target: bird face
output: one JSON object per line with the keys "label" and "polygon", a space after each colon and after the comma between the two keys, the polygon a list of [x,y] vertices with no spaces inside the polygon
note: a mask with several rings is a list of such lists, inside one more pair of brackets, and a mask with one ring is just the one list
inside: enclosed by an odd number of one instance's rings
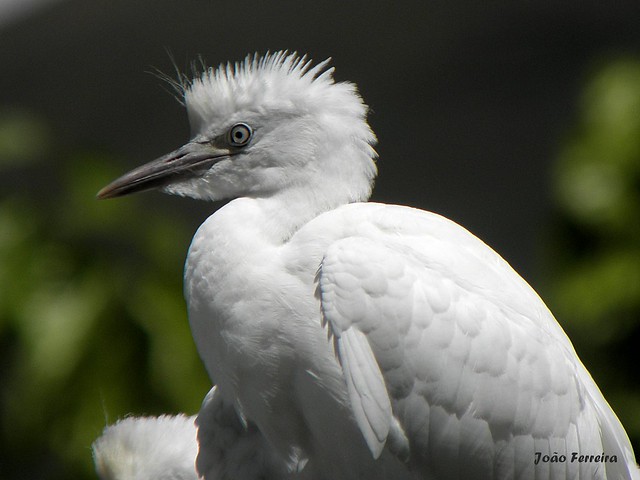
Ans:
{"label": "bird face", "polygon": [[276,112],[268,113],[242,112],[233,116],[244,121],[234,120],[217,125],[210,125],[207,131],[197,135],[190,141],[176,150],[129,172],[102,189],[98,194],[99,198],[110,198],[146,190],[159,188],[168,193],[208,200],[219,200],[244,196],[265,196],[301,181],[310,161],[317,156],[320,128],[311,116],[292,116]]}
{"label": "bird face", "polygon": [[[98,198],[109,198],[145,190],[158,188],[168,193],[208,200],[224,200],[242,196],[257,197],[269,196],[291,187],[307,188],[324,176],[330,178],[333,172],[352,172],[362,177],[360,191],[368,192],[375,172],[373,144],[375,138],[365,119],[367,110],[352,84],[334,83],[325,61],[310,69],[310,61],[281,52],[263,57],[247,57],[244,63],[209,70],[182,87],[192,130],[192,139],[177,150],[133,170],[114,181],[98,193]],[[353,169],[344,163],[330,162],[341,156],[354,164]]]}

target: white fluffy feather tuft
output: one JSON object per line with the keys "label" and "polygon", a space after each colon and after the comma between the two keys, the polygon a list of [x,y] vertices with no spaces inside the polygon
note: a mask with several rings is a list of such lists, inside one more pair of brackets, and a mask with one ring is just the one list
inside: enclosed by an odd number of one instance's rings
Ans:
{"label": "white fluffy feather tuft", "polygon": [[172,416],[164,415],[159,417],[130,417],[119,421],[114,425],[106,427],[102,435],[92,445],[96,470],[101,480],[197,480],[195,468],[195,460],[197,453],[196,430],[194,423],[195,417],[188,417],[184,415]]}
{"label": "white fluffy feather tuft", "polygon": [[334,67],[327,68],[330,58],[312,66],[312,61],[306,57],[284,51],[280,51],[262,56],[256,54],[247,56],[243,62],[229,63],[206,69],[203,73],[184,85],[184,96],[191,126],[194,134],[203,133],[210,125],[223,119],[227,120],[240,111],[291,113],[298,115],[308,112],[337,109],[349,117],[365,119],[367,108],[353,84],[347,82],[335,83],[333,77]]}

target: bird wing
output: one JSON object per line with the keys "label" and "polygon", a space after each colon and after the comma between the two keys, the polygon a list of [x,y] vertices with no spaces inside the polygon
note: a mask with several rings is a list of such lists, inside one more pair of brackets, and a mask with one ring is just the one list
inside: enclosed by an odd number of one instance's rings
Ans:
{"label": "bird wing", "polygon": [[[571,343],[539,297],[494,251],[461,227],[437,215],[402,207],[378,207],[367,210],[366,222],[362,222],[362,211],[351,219],[347,209],[344,218],[350,233],[327,247],[317,278],[323,316],[334,342],[357,423],[374,457],[378,456],[386,443],[397,452],[410,451],[411,460],[441,478],[564,478],[606,478],[604,471],[627,470],[626,461],[634,461],[626,434],[575,353]],[[619,454],[618,464],[570,461],[572,454]],[[569,457],[563,462],[544,462],[555,454]]]}

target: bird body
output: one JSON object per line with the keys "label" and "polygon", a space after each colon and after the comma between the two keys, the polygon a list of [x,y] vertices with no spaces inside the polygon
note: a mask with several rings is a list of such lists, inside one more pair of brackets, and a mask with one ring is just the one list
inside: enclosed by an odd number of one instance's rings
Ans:
{"label": "bird body", "polygon": [[[264,214],[260,200],[240,199],[231,202],[213,215],[200,227],[192,242],[185,270],[185,294],[189,308],[190,325],[196,344],[211,377],[226,400],[234,405],[241,416],[254,422],[293,471],[305,469],[311,452],[319,452],[312,465],[321,462],[330,474],[325,478],[403,478],[405,468],[392,454],[378,463],[374,462],[358,428],[350,419],[350,408],[341,368],[322,322],[320,305],[315,293],[317,286],[314,278],[326,247],[333,237],[346,233],[336,225],[316,236],[312,220],[286,242],[264,241],[269,224],[275,218]],[[246,301],[246,291],[259,292],[250,302]],[[361,470],[353,460],[362,456]],[[238,222],[247,228],[236,229]]]}
{"label": "bird body", "polygon": [[[333,415],[345,431],[351,394],[344,382],[344,367],[349,355],[339,348],[347,332],[364,333],[364,348],[370,348],[379,367],[355,364],[361,377],[383,377],[382,391],[361,394],[387,397],[400,431],[395,433],[396,455],[409,448],[414,462],[425,478],[534,478],[546,469],[563,470],[542,478],[626,478],[604,474],[618,469],[618,463],[575,462],[535,465],[536,453],[569,457],[575,452],[616,455],[619,462],[633,461],[624,432],[616,418],[597,409],[603,398],[576,355],[573,346],[536,293],[495,252],[457,224],[435,214],[404,207],[367,203],[348,204],[320,215],[303,226],[284,243],[263,243],[262,214],[253,200],[241,199],[230,203],[207,220],[194,238],[185,273],[192,332],[212,377],[243,415],[255,421],[265,436],[287,441],[277,447],[283,456],[299,460],[306,450],[328,454],[327,462],[348,465],[353,458],[353,443],[328,452],[337,432],[325,427]],[[243,291],[261,292],[248,305]],[[327,333],[336,337],[336,353],[327,339]],[[356,419],[357,425],[368,427],[366,420]],[[376,407],[371,415],[384,417]],[[609,432],[610,444],[600,432]],[[234,235],[225,227],[228,218]],[[395,478],[386,473],[379,478]]]}
{"label": "bird body", "polygon": [[366,479],[639,479],[640,475],[625,431],[577,356],[567,336],[533,289],[494,251],[462,227],[434,213],[400,206],[367,203],[375,173],[374,136],[366,122],[366,107],[351,84],[334,82],[324,63],[312,68],[306,60],[282,52],[209,71],[183,87],[193,133],[191,142],[171,154],[131,172],[102,190],[101,197],[111,197],[157,186],[170,193],[211,200],[232,199],[204,222],[192,241],[185,268],[185,294],[194,341],[216,388],[215,397],[205,403],[199,419],[199,472],[231,470],[211,468],[210,455],[224,463],[234,462],[211,436],[219,435],[207,422],[224,410],[249,432],[257,432],[281,463],[264,478]]}

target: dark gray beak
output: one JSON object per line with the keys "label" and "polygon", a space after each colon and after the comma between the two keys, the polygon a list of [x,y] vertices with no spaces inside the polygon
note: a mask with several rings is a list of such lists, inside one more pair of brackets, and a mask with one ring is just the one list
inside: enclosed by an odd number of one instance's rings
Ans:
{"label": "dark gray beak", "polygon": [[160,188],[180,180],[200,175],[218,161],[232,154],[230,149],[217,147],[208,142],[189,142],[175,151],[141,166],[127,173],[100,190],[96,196],[100,199],[112,198],[152,189]]}

